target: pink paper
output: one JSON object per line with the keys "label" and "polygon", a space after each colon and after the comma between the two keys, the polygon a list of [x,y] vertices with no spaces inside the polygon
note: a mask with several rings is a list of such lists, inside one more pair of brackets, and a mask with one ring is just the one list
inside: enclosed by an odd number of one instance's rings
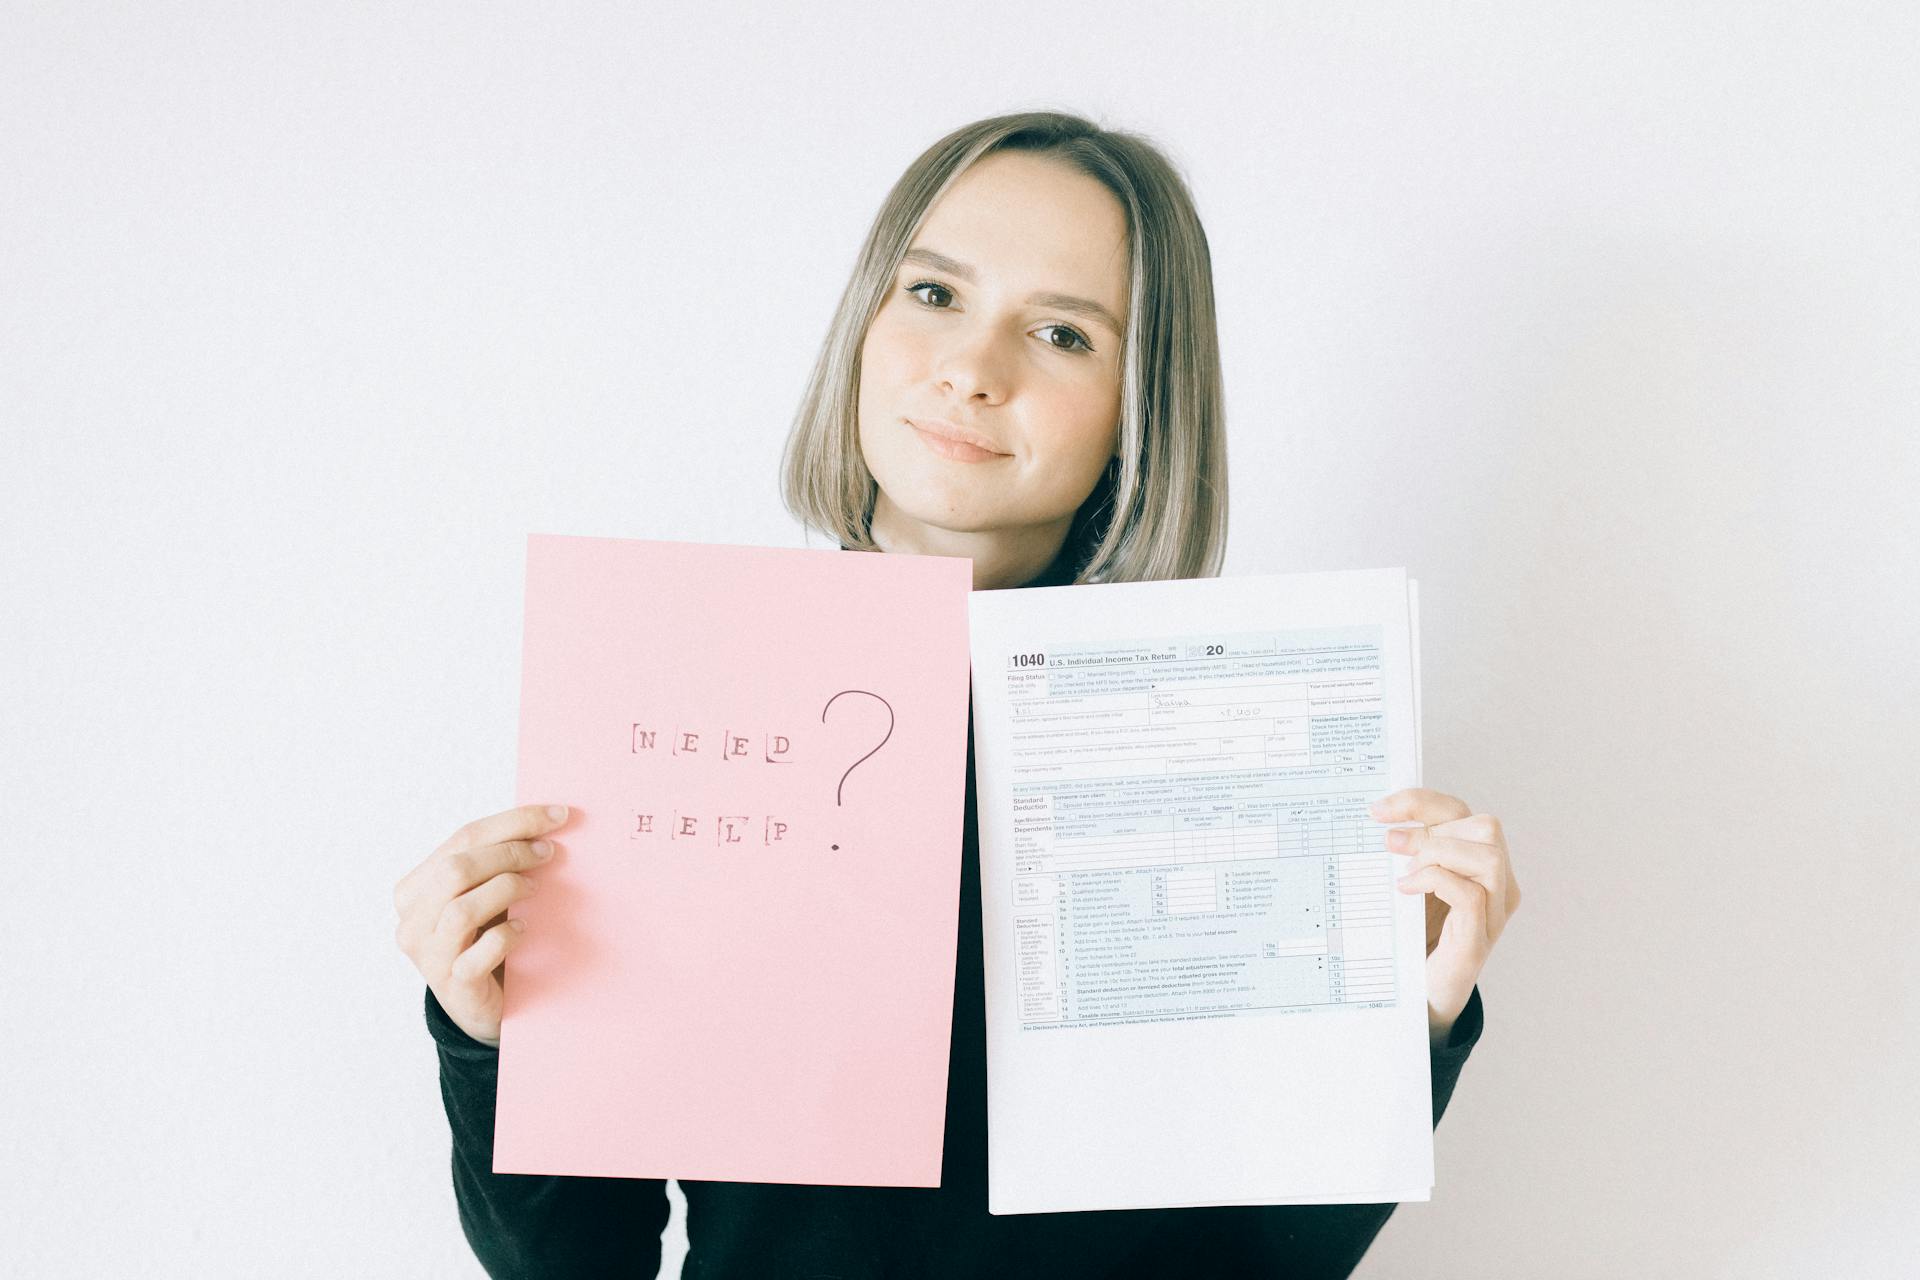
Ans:
{"label": "pink paper", "polygon": [[494,1172],[931,1188],[939,1184],[955,961],[969,685],[968,559],[540,535],[528,537],[517,803],[571,804],[554,861],[533,872],[539,891],[510,911],[528,927],[506,966]]}

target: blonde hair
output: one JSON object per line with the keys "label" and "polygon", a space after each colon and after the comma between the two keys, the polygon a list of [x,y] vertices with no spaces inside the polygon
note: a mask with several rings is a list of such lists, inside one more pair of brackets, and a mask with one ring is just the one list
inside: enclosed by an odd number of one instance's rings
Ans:
{"label": "blonde hair", "polygon": [[782,497],[790,514],[853,549],[877,550],[869,530],[878,487],[862,456],[858,434],[859,359],[867,330],[928,211],[959,175],[988,153],[1016,149],[1055,156],[1110,188],[1125,211],[1131,248],[1127,330],[1123,343],[1119,451],[1075,516],[1062,554],[1071,554],[1075,583],[1216,577],[1224,557],[1227,515],[1224,403],[1208,242],[1188,190],[1176,168],[1148,139],[1060,112],[1024,112],[985,119],[953,131],[923,152],[896,182],[876,215],[827,333],[789,433],[781,465]]}

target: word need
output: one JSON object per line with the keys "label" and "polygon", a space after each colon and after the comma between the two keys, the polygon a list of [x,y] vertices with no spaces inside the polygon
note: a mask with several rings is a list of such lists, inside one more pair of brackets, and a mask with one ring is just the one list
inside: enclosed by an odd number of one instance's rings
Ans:
{"label": "word need", "polygon": [[[726,761],[744,758],[750,754],[750,738],[727,729],[720,732],[717,752],[710,742],[703,751],[700,732],[675,729],[669,738],[665,751],[672,757],[705,755]],[[767,733],[763,744],[761,762],[772,764],[793,763],[787,756],[791,749],[789,737]],[[658,730],[633,722],[630,735],[630,754],[638,754],[657,752]]]}

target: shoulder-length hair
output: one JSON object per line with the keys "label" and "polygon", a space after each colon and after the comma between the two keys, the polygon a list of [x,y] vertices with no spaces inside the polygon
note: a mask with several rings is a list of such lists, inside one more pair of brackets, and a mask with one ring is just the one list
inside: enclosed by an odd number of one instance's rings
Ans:
{"label": "shoulder-length hair", "polygon": [[874,220],[830,326],[790,430],[781,465],[782,496],[790,514],[853,549],[878,550],[869,531],[878,487],[862,456],[858,434],[859,359],[865,336],[927,212],[963,171],[992,151],[1017,150],[1054,155],[1111,189],[1125,211],[1130,250],[1127,331],[1123,340],[1119,451],[1076,514],[1066,544],[1076,583],[1178,579],[1218,575],[1224,555],[1227,524],[1227,470],[1223,394],[1208,242],[1186,184],[1172,163],[1148,139],[1059,112],[1024,112],[986,119],[956,130],[926,149],[895,183]]}

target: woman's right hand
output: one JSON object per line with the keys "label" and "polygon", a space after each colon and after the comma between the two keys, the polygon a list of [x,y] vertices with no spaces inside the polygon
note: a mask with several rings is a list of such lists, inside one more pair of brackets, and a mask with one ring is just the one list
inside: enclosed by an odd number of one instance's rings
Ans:
{"label": "woman's right hand", "polygon": [[504,995],[500,974],[506,955],[520,939],[519,922],[505,918],[509,905],[535,893],[535,883],[525,872],[550,860],[552,844],[543,838],[566,822],[567,807],[528,805],[466,823],[395,885],[394,901],[398,919],[396,938],[453,1022],[477,1041],[498,1048]]}

